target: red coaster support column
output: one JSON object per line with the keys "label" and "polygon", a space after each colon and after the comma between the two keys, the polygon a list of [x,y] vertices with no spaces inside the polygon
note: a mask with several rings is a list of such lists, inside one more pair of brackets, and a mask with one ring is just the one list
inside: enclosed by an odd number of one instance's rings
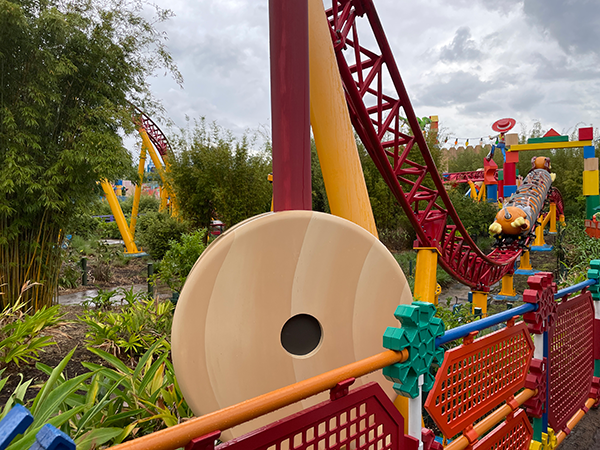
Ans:
{"label": "red coaster support column", "polygon": [[309,83],[308,6],[307,0],[269,0],[271,78],[271,101],[273,164],[273,211],[292,210],[312,210],[312,200],[310,148]]}

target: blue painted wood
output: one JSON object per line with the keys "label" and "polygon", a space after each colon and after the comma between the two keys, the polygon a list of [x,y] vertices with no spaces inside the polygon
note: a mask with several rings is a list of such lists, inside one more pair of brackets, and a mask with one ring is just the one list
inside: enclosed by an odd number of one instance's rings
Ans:
{"label": "blue painted wood", "polygon": [[45,424],[36,435],[36,441],[30,448],[30,450],[76,450],[76,446],[73,440],[66,434],[53,426],[49,424]]}
{"label": "blue painted wood", "polygon": [[12,441],[16,436],[25,432],[28,427],[33,423],[33,415],[23,406],[18,404],[14,406],[0,422],[0,450],[4,450]]}

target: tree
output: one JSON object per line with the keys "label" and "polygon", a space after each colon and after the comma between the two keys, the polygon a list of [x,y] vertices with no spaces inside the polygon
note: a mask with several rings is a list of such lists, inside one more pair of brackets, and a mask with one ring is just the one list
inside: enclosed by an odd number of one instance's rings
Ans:
{"label": "tree", "polygon": [[[131,158],[123,146],[119,129],[132,130],[129,100],[142,106],[151,99],[146,79],[157,67],[165,67],[179,77],[161,38],[141,13],[143,5],[118,0],[102,2],[87,0],[0,0],[0,283],[5,283],[0,300],[3,306],[16,301],[25,282],[39,283],[23,294],[25,301],[35,308],[50,304],[56,292],[63,232],[71,219],[98,194],[97,182],[103,178],[114,179],[131,172]],[[159,10],[158,21],[169,15]]]}
{"label": "tree", "polygon": [[176,146],[181,150],[175,154],[169,174],[184,218],[188,220],[195,226],[202,228],[208,228],[212,219],[220,219],[229,227],[254,215],[269,211],[272,197],[272,189],[267,177],[272,170],[269,146],[261,151],[251,151],[253,140],[249,135],[238,139],[215,123],[208,125],[203,118],[197,122],[190,133],[184,132],[178,137]]}

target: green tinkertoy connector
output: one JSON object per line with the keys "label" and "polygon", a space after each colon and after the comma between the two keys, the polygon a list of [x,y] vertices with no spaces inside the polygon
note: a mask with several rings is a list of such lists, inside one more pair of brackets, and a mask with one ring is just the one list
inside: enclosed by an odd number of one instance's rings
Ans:
{"label": "green tinkertoy connector", "polygon": [[409,305],[398,305],[394,315],[401,322],[402,328],[388,327],[384,334],[383,344],[385,348],[397,351],[408,349],[409,357],[407,361],[389,366],[383,369],[384,376],[389,380],[394,382],[394,388],[397,393],[407,397],[416,398],[419,394],[419,387],[418,380],[420,375],[424,376],[423,390],[428,391],[432,389],[435,380],[429,369],[433,364],[440,365],[443,359],[443,349],[435,347],[435,338],[443,335],[445,328],[442,320],[434,316],[436,309],[434,304],[416,301]]}
{"label": "green tinkertoy connector", "polygon": [[593,300],[600,301],[600,260],[592,260],[590,263],[590,268],[587,274],[588,279],[593,279],[597,280],[597,284],[589,287],[589,290],[592,296]]}

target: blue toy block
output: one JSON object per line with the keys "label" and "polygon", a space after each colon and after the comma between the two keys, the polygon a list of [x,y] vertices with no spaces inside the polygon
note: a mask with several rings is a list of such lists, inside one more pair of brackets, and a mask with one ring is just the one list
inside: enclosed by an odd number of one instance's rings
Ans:
{"label": "blue toy block", "polygon": [[504,198],[506,199],[508,198],[516,192],[517,188],[517,186],[515,185],[504,185],[503,190]]}
{"label": "blue toy block", "polygon": [[35,443],[30,448],[30,450],[76,450],[76,445],[72,439],[68,435],[49,424],[45,424],[37,434]]}
{"label": "blue toy block", "polygon": [[496,202],[497,200],[497,194],[498,190],[497,189],[497,185],[486,185],[486,193],[487,201],[490,202]]}
{"label": "blue toy block", "polygon": [[18,404],[14,406],[0,422],[0,450],[4,450],[18,434],[23,434],[32,423],[33,421],[33,416],[23,405]]}
{"label": "blue toy block", "polygon": [[594,158],[595,156],[595,147],[593,146],[584,146],[584,158]]}
{"label": "blue toy block", "polygon": [[553,246],[548,244],[545,244],[541,246],[533,246],[531,247],[531,251],[542,252],[550,252],[553,250]]}
{"label": "blue toy block", "polygon": [[531,269],[516,269],[514,273],[518,275],[534,275],[542,271],[539,270]]}

